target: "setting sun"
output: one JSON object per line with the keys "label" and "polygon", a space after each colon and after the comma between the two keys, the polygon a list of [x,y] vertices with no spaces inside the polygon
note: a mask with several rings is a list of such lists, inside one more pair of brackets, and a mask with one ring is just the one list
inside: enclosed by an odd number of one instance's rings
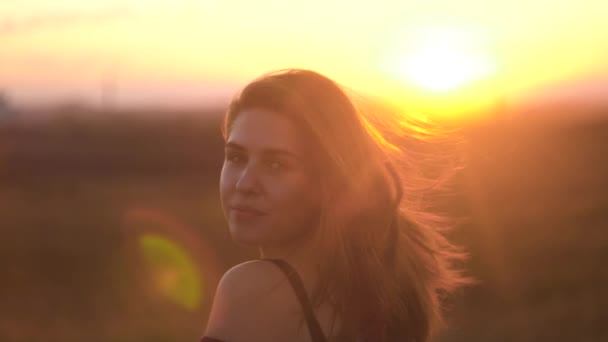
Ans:
{"label": "setting sun", "polygon": [[396,66],[398,75],[416,86],[428,91],[439,92],[454,90],[491,76],[496,71],[496,63],[479,45],[472,36],[462,31],[452,30],[433,30],[420,35],[409,51],[405,53],[402,60]]}

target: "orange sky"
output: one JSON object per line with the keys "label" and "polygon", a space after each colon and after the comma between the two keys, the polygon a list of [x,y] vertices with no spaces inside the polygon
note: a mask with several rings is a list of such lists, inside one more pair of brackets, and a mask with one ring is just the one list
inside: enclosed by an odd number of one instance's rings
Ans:
{"label": "orange sky", "polygon": [[506,99],[521,97],[536,89],[575,79],[608,77],[608,0],[533,0],[476,0],[378,1],[370,2],[310,0],[304,2],[207,0],[190,1],[39,0],[26,2],[0,2],[0,87],[17,101],[26,102],[65,98],[80,98],[98,103],[104,80],[114,79],[118,103],[201,104],[223,99],[246,81],[269,70],[287,67],[300,67],[318,70],[363,93],[381,97],[413,109],[449,113],[468,111]]}

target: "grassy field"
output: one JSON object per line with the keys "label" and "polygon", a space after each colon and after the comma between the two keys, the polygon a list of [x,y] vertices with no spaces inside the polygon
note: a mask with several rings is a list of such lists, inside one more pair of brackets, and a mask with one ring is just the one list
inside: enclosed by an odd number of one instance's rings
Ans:
{"label": "grassy field", "polygon": [[[28,122],[0,121],[0,341],[196,341],[203,331],[212,293],[223,271],[241,261],[255,256],[255,252],[231,244],[219,207],[217,183],[223,153],[217,115],[198,117],[161,115],[150,118],[116,113],[102,116],[68,115]],[[450,325],[442,341],[601,341],[608,340],[608,290],[608,125],[608,121],[572,123],[528,120],[520,118],[468,126],[462,151],[467,163],[465,169],[454,177],[452,195],[441,199],[441,210],[464,220],[452,234],[470,253],[469,272],[481,281],[478,286],[464,290],[451,304]]]}

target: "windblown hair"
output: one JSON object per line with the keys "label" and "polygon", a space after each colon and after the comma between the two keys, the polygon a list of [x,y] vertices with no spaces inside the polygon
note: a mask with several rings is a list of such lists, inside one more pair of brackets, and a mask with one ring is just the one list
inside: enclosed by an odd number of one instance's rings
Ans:
{"label": "windblown hair", "polygon": [[226,138],[236,116],[245,109],[262,108],[290,117],[311,137],[311,143],[317,152],[311,157],[323,190],[317,245],[321,262],[317,265],[320,277],[312,296],[313,305],[330,303],[339,322],[338,339],[348,341],[429,341],[442,324],[442,298],[468,281],[457,268],[465,256],[443,236],[449,222],[430,210],[428,200],[431,189],[442,183],[439,177],[429,178],[419,162],[431,155],[415,148],[417,143],[433,137],[430,126],[416,125],[415,121],[402,116],[373,115],[363,110],[337,83],[311,70],[289,69],[267,74],[251,82],[234,98],[226,114],[223,129]]}

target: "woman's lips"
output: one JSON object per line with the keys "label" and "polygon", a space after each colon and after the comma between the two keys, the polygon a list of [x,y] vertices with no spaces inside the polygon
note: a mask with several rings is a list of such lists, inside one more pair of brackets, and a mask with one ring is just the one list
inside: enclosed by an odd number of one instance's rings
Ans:
{"label": "woman's lips", "polygon": [[234,206],[236,207],[231,207],[233,214],[237,220],[241,220],[246,221],[258,218],[266,215],[266,213],[250,207]]}

